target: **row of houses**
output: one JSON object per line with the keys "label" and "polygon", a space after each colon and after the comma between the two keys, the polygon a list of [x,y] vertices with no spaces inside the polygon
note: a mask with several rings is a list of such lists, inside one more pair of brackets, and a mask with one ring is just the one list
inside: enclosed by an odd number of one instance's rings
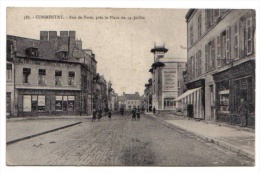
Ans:
{"label": "row of houses", "polygon": [[[180,66],[181,70],[179,72],[179,63],[170,63],[176,67],[170,67],[170,65],[162,62],[164,53],[168,51],[166,48],[156,46],[150,51],[154,53],[154,63],[150,70],[152,76],[145,85],[145,99],[147,112],[154,107],[159,111],[172,110],[181,110],[189,116],[194,118],[201,119],[224,122],[231,124],[251,127],[255,127],[255,30],[256,26],[255,15],[255,10],[247,9],[190,9],[186,15],[187,29],[187,60],[186,67]],[[240,108],[243,104],[246,109],[242,113]],[[173,75],[168,75],[167,70],[167,66]],[[168,76],[171,83],[167,83],[167,76]],[[166,70],[166,74],[162,72]],[[169,89],[169,93],[165,92]]]}
{"label": "row of houses", "polygon": [[97,73],[97,61],[92,50],[82,48],[82,41],[76,38],[76,31],[60,31],[59,37],[56,31],[40,31],[40,40],[21,37],[17,36],[7,35],[7,44],[6,89],[6,112],[8,117],[27,116],[52,115],[74,115],[91,114],[94,109],[103,109],[111,107],[113,105],[111,102],[115,93],[111,87],[113,83],[105,81],[105,77]]}
{"label": "row of houses", "polygon": [[131,111],[132,109],[137,108],[143,109],[145,108],[143,98],[143,96],[139,96],[141,95],[137,92],[136,92],[132,94],[128,94],[124,92],[123,91],[123,95],[122,96],[118,96],[118,105],[119,107],[117,108],[121,109],[122,108],[127,111]]}

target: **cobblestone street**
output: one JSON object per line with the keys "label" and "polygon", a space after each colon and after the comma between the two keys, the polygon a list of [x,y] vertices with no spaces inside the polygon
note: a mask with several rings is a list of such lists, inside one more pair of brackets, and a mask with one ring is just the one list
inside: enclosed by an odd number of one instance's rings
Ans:
{"label": "cobblestone street", "polygon": [[253,166],[254,162],[249,158],[243,156],[239,156],[235,153],[229,151],[214,144],[201,139],[191,134],[175,129],[169,128],[162,124],[146,116],[142,116],[140,121],[131,121],[131,116],[118,116],[113,115],[110,122],[107,117],[103,117],[100,122],[91,122],[91,119],[80,120],[83,122],[78,125],[19,142],[7,146],[7,165],[67,165],[72,166],[76,165],[87,166]]}

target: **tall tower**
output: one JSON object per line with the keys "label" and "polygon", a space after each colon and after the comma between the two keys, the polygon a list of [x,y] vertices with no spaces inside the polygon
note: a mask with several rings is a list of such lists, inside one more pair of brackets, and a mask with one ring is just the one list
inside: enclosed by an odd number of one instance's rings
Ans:
{"label": "tall tower", "polygon": [[163,58],[165,53],[167,53],[168,49],[165,48],[165,44],[162,46],[156,46],[156,44],[154,44],[154,48],[152,49],[151,50],[151,51],[154,55],[154,62],[158,62],[160,58]]}

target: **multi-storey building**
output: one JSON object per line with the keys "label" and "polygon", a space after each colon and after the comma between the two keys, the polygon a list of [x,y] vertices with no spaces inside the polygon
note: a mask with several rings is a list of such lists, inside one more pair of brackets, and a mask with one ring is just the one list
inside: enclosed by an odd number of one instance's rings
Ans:
{"label": "multi-storey building", "polygon": [[[147,84],[145,84],[144,97],[145,108],[146,112],[151,112],[152,110],[152,78],[149,79]],[[152,69],[151,70],[152,72]]]}
{"label": "multi-storey building", "polygon": [[255,87],[255,11],[248,9],[190,9],[186,15],[187,29],[188,61],[187,65],[186,84],[188,91],[178,99],[184,104],[190,104],[194,117],[209,120],[217,120],[237,124],[241,123],[240,115],[238,110],[241,97],[248,102],[248,126],[254,126]]}
{"label": "multi-storey building", "polygon": [[94,54],[89,54],[85,51],[81,49],[82,42],[75,39],[76,31],[61,31],[59,37],[56,31],[40,31],[40,40],[26,38],[8,35],[7,39],[7,106],[9,115],[16,116],[58,115],[69,114],[84,114],[91,113],[91,97],[91,83],[93,83],[91,76],[95,76],[96,70],[96,62]]}
{"label": "multi-storey building", "polygon": [[[170,58],[164,58],[164,54],[169,50],[164,47],[165,46],[155,46],[151,51],[154,55],[154,63],[152,64],[152,68],[149,70],[152,74],[152,108],[154,108],[155,107],[157,111],[169,111],[174,110],[178,107],[175,101],[174,101],[179,95],[183,93],[183,81],[182,74],[185,69],[186,60],[184,59]],[[146,87],[150,87],[149,85]]]}

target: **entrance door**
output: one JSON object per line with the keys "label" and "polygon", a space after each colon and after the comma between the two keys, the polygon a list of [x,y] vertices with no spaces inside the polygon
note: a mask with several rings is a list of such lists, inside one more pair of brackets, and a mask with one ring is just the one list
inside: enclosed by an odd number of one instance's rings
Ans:
{"label": "entrance door", "polygon": [[6,116],[9,117],[11,116],[11,94],[12,93],[8,92],[6,94]]}
{"label": "entrance door", "polygon": [[211,113],[211,120],[214,120],[215,116],[215,102],[214,89],[213,85],[210,85],[210,103],[211,107],[210,105]]}

